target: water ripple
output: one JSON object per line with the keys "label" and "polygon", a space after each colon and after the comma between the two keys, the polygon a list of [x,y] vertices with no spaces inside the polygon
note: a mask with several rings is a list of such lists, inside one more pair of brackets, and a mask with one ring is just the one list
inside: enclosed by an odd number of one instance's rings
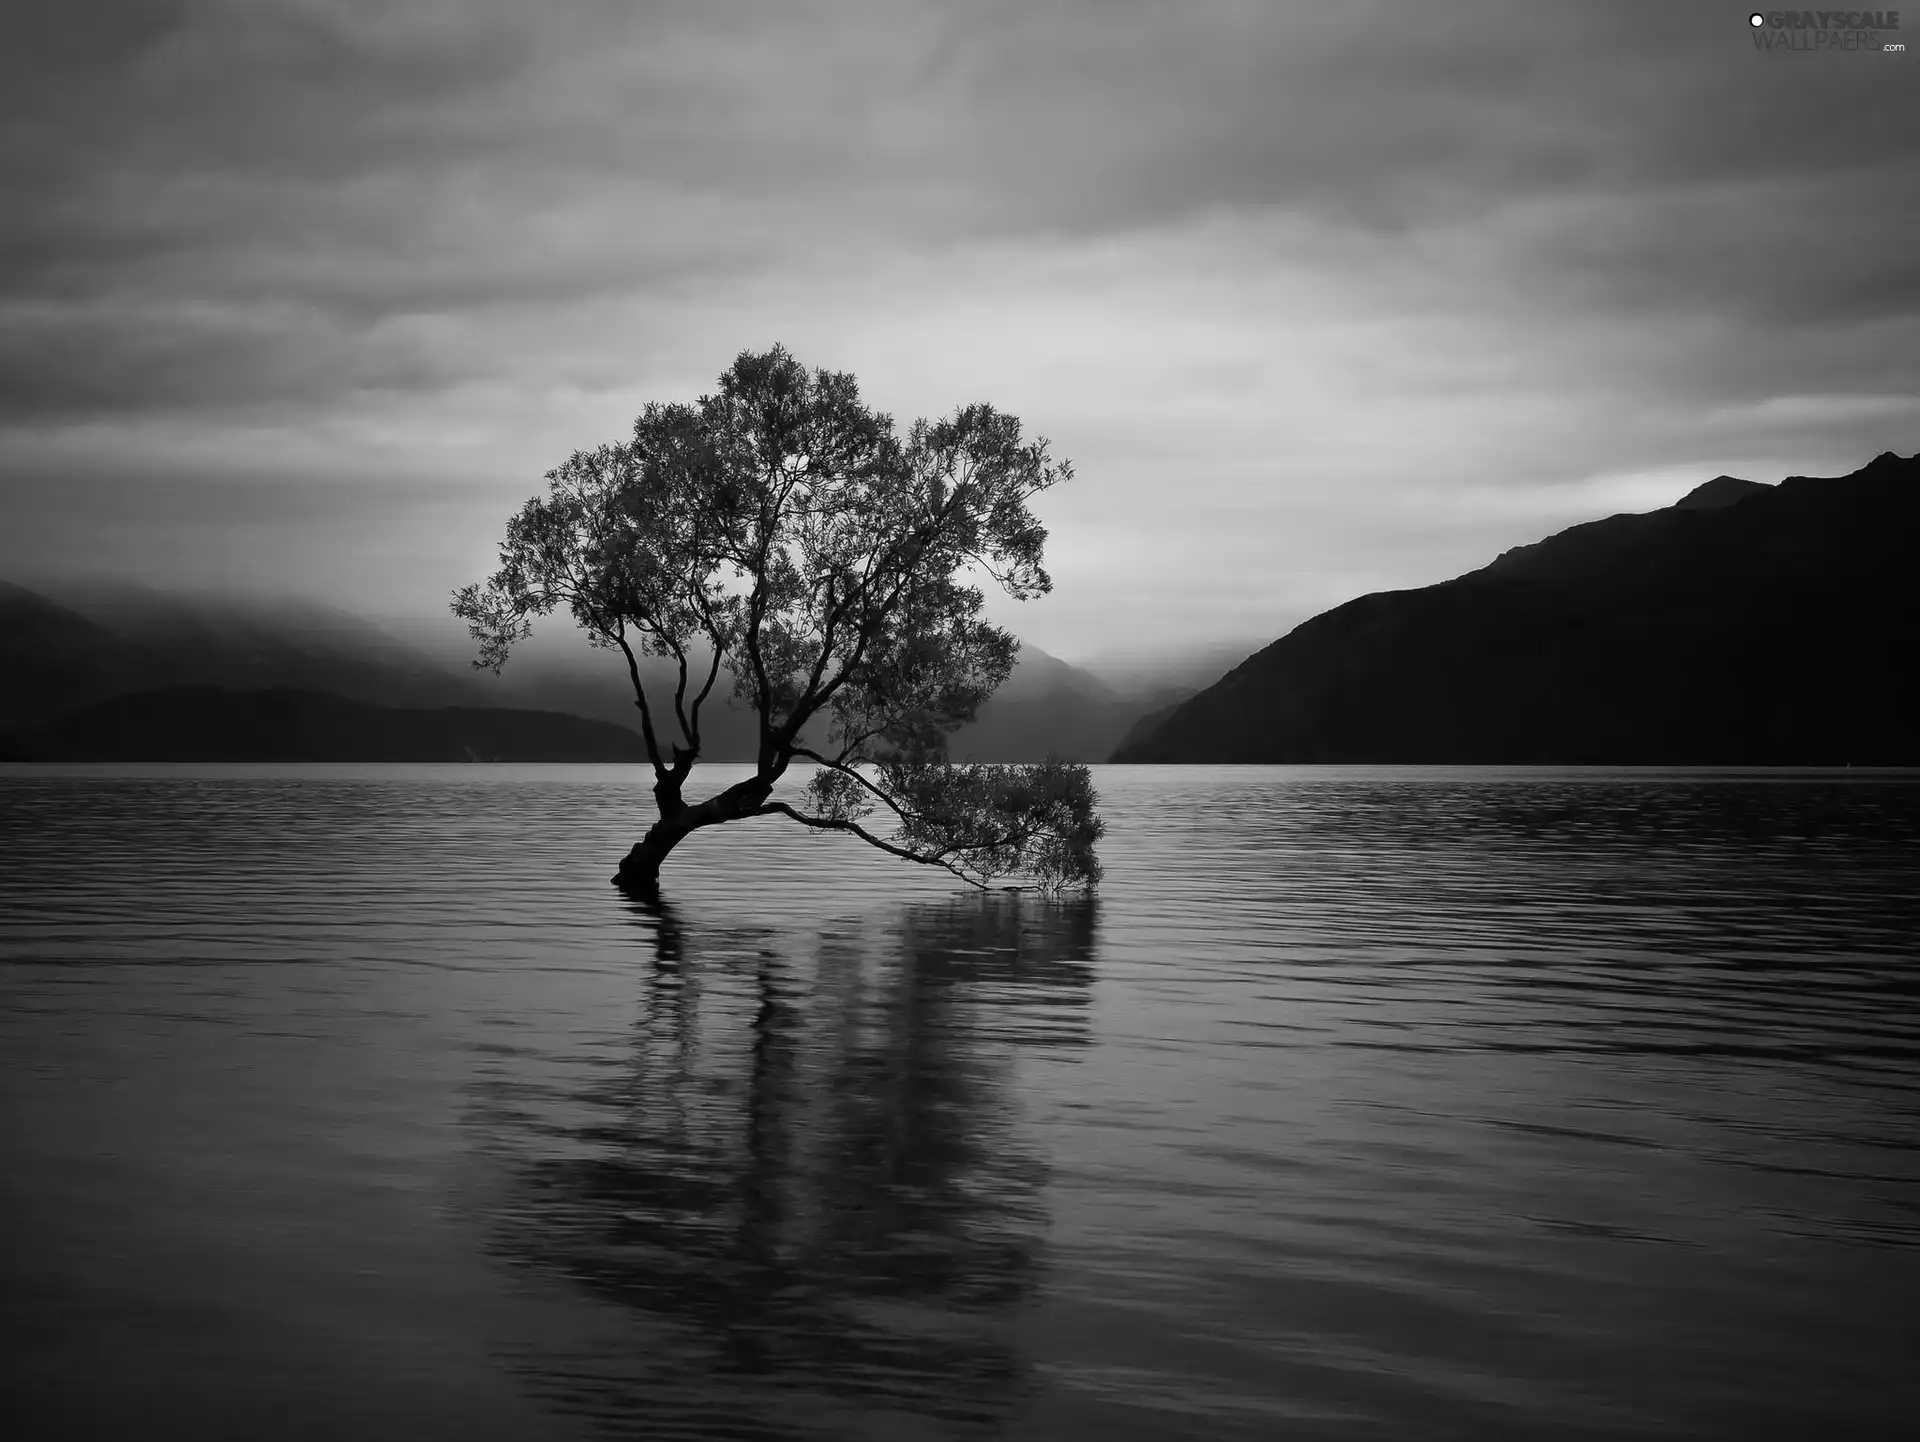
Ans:
{"label": "water ripple", "polygon": [[6,1119],[0,1318],[25,1416],[62,1435],[129,1435],[160,1420],[207,1436],[1120,1437],[1878,1436],[1919,1402],[1903,1325],[1920,1272],[1920,781],[1911,775],[1318,768],[1102,768],[1109,883],[1092,903],[959,895],[939,878],[773,823],[697,837],[673,862],[664,908],[622,901],[605,880],[644,819],[645,789],[630,768],[462,767],[0,768],[0,1115]]}

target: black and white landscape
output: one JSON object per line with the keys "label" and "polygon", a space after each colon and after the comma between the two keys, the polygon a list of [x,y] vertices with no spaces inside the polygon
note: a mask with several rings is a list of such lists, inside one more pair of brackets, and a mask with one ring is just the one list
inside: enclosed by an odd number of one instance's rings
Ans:
{"label": "black and white landscape", "polygon": [[[1110,681],[1027,646],[1007,682],[948,743],[955,756],[994,761],[1458,764],[1920,765],[1920,672],[1891,663],[1920,631],[1920,575],[1910,551],[1920,527],[1920,460],[1886,453],[1850,476],[1766,483],[1716,476],[1660,510],[1602,518],[1503,554],[1482,568],[1426,588],[1359,597],[1307,622],[1203,687],[1184,679],[1219,666],[1217,656]],[[79,592],[72,606],[13,585],[0,592],[0,657],[16,685],[6,706],[19,759],[108,761],[619,761],[645,758],[628,678],[585,647],[557,648],[507,677],[478,677],[345,611],[120,588]],[[738,707],[721,713],[704,746],[711,760],[751,761],[754,719]]]}
{"label": "black and white landscape", "polygon": [[0,1438],[16,1439],[1607,1439],[1899,1437],[1920,1413],[1920,1010],[1920,90],[1899,11],[1751,12],[1705,4],[1119,3],[101,0],[8,14],[0,68]]}

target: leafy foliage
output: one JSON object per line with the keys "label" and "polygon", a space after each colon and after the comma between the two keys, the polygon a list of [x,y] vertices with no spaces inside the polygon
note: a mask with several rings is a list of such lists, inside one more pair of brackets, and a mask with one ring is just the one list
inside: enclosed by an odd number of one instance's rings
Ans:
{"label": "leafy foliage", "polygon": [[[820,829],[849,831],[896,854],[943,866],[977,883],[1019,872],[1048,887],[1097,881],[1095,798],[1085,769],[1058,762],[1026,767],[950,766],[945,743],[1009,675],[1018,646],[1012,635],[982,619],[984,580],[1023,600],[1051,589],[1041,558],[1047,533],[1028,508],[1031,498],[1072,475],[1041,440],[1023,440],[1018,419],[978,404],[898,433],[891,418],[866,408],[851,374],[809,371],[778,347],[740,355],[712,393],[693,404],[648,404],[627,442],[576,453],[547,476],[548,488],[510,520],[497,573],[453,598],[480,646],[477,666],[498,670],[537,618],[564,606],[593,643],[623,654],[655,772],[664,847],[698,825],[777,813]],[[687,807],[679,788],[700,754],[700,715],[722,673],[760,724],[756,776],[710,803]],[[768,797],[796,757],[816,763],[807,814]],[[639,657],[665,657],[678,664],[672,699],[648,696]],[[880,838],[860,823],[878,805],[890,813],[896,834]]]}

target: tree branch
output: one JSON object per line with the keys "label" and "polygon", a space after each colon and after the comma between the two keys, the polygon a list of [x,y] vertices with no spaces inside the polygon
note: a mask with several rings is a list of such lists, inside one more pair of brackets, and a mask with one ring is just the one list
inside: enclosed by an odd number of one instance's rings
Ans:
{"label": "tree branch", "polygon": [[968,875],[942,858],[916,853],[883,840],[854,822],[806,815],[786,803],[766,803],[747,814],[753,816],[778,814],[815,829],[841,831],[853,834],[873,846],[900,858],[941,868],[980,890],[990,889],[986,884]]}
{"label": "tree branch", "polygon": [[695,578],[692,588],[712,650],[710,665],[706,680],[693,700],[689,713],[687,739],[697,757],[701,749],[699,726],[701,710],[711,692],[721,668],[725,648],[702,584]]}
{"label": "tree branch", "polygon": [[634,653],[624,637],[624,622],[620,624],[611,632],[625,658],[638,707],[641,713],[643,736],[657,780],[665,783],[670,774],[661,758],[650,711]]}
{"label": "tree branch", "polygon": [[854,768],[805,748],[794,748],[792,752],[794,756],[812,760],[824,768],[849,776],[876,797],[905,822],[909,816],[892,797],[861,774]]}
{"label": "tree branch", "polygon": [[[789,725],[790,736],[797,736],[805,721],[822,708],[851,676],[864,657],[875,630],[898,601],[901,593],[914,577],[914,570],[937,536],[947,517],[947,511],[941,511],[931,530],[921,536],[911,560],[902,565],[898,576],[875,616],[873,624],[860,628],[854,649],[847,662],[824,688],[810,687],[808,693],[795,708],[795,724]],[[869,573],[863,580],[855,598],[865,602],[876,573]],[[911,533],[901,545],[915,538]]]}
{"label": "tree branch", "polygon": [[[688,665],[685,651],[676,639],[667,636],[666,643],[670,648],[677,663],[677,676],[673,699],[675,718],[684,738],[694,753],[698,749],[685,705],[685,696],[688,677]],[[675,755],[676,768],[680,766],[681,757]]]}
{"label": "tree branch", "polygon": [[833,600],[834,592],[833,574],[830,569],[824,579],[826,602],[823,612],[822,643],[803,692],[803,702],[812,696],[823,674],[835,643],[839,617],[838,609]]}

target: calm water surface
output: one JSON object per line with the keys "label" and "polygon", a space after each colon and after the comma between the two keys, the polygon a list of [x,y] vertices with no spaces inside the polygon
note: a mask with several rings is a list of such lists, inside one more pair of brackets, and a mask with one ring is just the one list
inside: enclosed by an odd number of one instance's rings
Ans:
{"label": "calm water surface", "polygon": [[647,799],[636,770],[582,767],[46,769],[0,767],[0,1430],[10,1437],[1518,1438],[1891,1436],[1912,1420],[1920,1372],[1920,780],[1904,775],[1100,767],[1110,879],[1091,904],[970,895],[934,874],[769,820],[698,836],[669,863],[667,909],[646,911],[606,885]]}

